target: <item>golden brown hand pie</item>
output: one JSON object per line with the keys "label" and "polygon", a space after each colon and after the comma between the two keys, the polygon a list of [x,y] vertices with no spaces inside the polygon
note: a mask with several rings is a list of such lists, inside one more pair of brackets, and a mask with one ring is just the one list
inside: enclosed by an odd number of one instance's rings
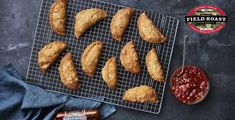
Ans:
{"label": "golden brown hand pie", "polygon": [[153,21],[143,12],[139,17],[137,23],[138,28],[139,32],[140,35],[142,39],[148,42],[153,43],[162,43],[166,41],[166,37],[164,37],[162,33],[160,31],[155,25]]}
{"label": "golden brown hand pie", "polygon": [[133,43],[133,41],[131,41],[127,43],[126,44],[122,49],[120,55],[120,57],[121,63],[127,71],[129,71],[134,74],[139,74],[141,70],[141,68],[139,64],[137,53],[135,46]]}
{"label": "golden brown hand pie", "polygon": [[68,0],[55,0],[55,2],[51,5],[50,14],[50,25],[53,31],[60,35],[63,35],[64,37],[66,30],[66,26],[65,28],[66,22],[66,1]]}
{"label": "golden brown hand pie", "polygon": [[62,81],[64,85],[73,90],[75,90],[79,88],[79,84],[78,77],[73,61],[72,54],[73,53],[69,52],[61,59],[60,64],[58,70],[59,68],[59,72],[61,80]]}
{"label": "golden brown hand pie", "polygon": [[129,90],[125,91],[123,98],[123,100],[131,102],[138,102],[142,103],[146,102],[153,103],[157,103],[158,101],[157,95],[154,89],[153,88],[146,85],[141,85],[141,86],[128,89]]}
{"label": "golden brown hand pie", "polygon": [[78,12],[75,18],[75,28],[74,33],[76,38],[80,38],[81,36],[86,30],[100,21],[106,18],[107,16],[108,18],[108,15],[104,10],[96,8],[92,8],[90,9],[83,10],[79,12]]}
{"label": "golden brown hand pie", "polygon": [[154,48],[150,50],[147,54],[146,59],[146,63],[147,69],[150,75],[153,79],[157,81],[164,82],[164,75],[162,67],[158,59],[157,53],[155,49]]}
{"label": "golden brown hand pie", "polygon": [[83,71],[90,77],[93,77],[96,69],[96,67],[98,63],[102,48],[103,48],[103,44],[102,41],[96,41],[92,43],[86,47],[82,55],[81,59],[81,63]]}
{"label": "golden brown hand pie", "polygon": [[121,41],[123,37],[125,31],[133,14],[134,14],[134,10],[131,8],[124,8],[120,10],[113,16],[110,26],[111,33],[113,38],[118,41]]}
{"label": "golden brown hand pie", "polygon": [[38,56],[38,62],[40,69],[44,72],[46,72],[49,68],[52,63],[53,65],[53,63],[58,57],[61,52],[66,48],[67,48],[67,44],[63,42],[59,41],[56,41],[52,42],[46,45],[39,51]]}
{"label": "golden brown hand pie", "polygon": [[115,57],[111,57],[105,64],[105,65],[102,70],[102,76],[104,80],[109,87],[114,90],[116,89],[117,79],[117,70],[116,59]]}

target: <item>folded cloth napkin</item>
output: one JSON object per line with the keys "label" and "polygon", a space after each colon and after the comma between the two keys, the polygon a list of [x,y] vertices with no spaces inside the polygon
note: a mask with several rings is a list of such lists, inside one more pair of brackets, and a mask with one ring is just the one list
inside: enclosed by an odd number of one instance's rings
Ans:
{"label": "folded cloth napkin", "polygon": [[44,120],[50,120],[54,118],[56,113],[60,111],[85,110],[83,109],[99,109],[102,119],[110,115],[116,111],[115,107],[111,105],[105,104],[100,103],[102,102],[97,102],[90,100],[63,95],[46,91],[39,87],[34,85],[28,84],[24,82],[21,76],[11,64],[10,64],[0,70],[0,119],[3,120],[11,119],[18,120],[33,120],[37,119]]}

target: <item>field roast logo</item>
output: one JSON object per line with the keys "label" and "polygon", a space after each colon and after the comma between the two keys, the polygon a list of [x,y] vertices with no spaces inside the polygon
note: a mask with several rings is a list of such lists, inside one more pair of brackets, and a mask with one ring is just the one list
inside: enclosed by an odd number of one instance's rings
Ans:
{"label": "field roast logo", "polygon": [[228,17],[226,16],[225,15],[224,11],[219,8],[218,8],[214,6],[204,5],[200,5],[202,6],[198,6],[190,10],[185,18],[185,21],[191,29],[199,33],[205,34],[209,34],[217,32],[223,28],[227,22],[228,21]]}

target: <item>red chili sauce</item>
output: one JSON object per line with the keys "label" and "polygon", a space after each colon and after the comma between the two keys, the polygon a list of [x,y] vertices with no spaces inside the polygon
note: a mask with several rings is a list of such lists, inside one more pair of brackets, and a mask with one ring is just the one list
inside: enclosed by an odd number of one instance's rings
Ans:
{"label": "red chili sauce", "polygon": [[205,73],[201,69],[196,66],[186,66],[185,68],[184,66],[184,71],[181,75],[181,68],[177,69],[173,74],[171,78],[171,88],[172,92],[178,100],[186,104],[194,104],[199,102],[204,99],[204,98],[207,94],[209,89],[209,85],[207,77]]}

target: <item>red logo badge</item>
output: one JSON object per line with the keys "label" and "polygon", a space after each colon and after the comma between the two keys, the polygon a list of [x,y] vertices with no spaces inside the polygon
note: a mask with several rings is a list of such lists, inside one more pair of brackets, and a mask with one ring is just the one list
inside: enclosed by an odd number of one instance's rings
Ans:
{"label": "red logo badge", "polygon": [[185,21],[191,29],[199,33],[205,34],[209,34],[217,32],[221,30],[225,25],[228,20],[228,19],[227,15],[226,17],[224,11],[217,7],[213,6],[205,5],[200,5],[202,6],[198,6],[190,10],[185,18]]}

